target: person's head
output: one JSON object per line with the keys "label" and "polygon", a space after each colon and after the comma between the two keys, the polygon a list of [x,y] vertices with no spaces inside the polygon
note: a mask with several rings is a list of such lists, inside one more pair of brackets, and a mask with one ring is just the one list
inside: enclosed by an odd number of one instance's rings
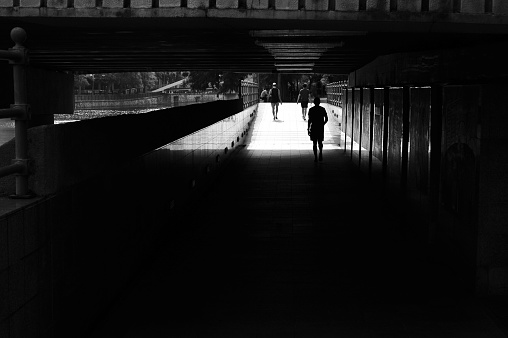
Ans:
{"label": "person's head", "polygon": [[307,86],[308,85],[304,83],[303,86],[303,88],[306,88]]}
{"label": "person's head", "polygon": [[277,84],[274,82],[272,85],[272,87],[276,87]]}
{"label": "person's head", "polygon": [[320,98],[319,97],[315,97],[313,101],[315,105],[319,105],[320,103]]}

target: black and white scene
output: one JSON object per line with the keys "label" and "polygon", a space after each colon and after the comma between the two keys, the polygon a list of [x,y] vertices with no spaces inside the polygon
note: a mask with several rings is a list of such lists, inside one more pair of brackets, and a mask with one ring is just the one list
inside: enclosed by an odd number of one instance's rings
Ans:
{"label": "black and white scene", "polygon": [[508,338],[508,131],[508,2],[504,0],[0,0],[0,338]]}

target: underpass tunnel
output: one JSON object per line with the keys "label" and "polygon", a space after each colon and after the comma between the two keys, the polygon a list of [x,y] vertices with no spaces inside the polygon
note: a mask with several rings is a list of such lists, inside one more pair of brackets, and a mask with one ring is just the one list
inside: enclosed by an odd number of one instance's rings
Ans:
{"label": "underpass tunnel", "polygon": [[[14,139],[0,147],[0,167],[30,163],[24,171],[0,179],[0,337],[317,337],[340,336],[503,337],[507,335],[506,178],[506,99],[506,23],[508,10],[500,1],[486,1],[483,5],[464,0],[447,5],[442,1],[400,2],[320,2],[317,9],[307,2],[270,2],[256,9],[242,2],[213,1],[198,6],[193,0],[165,7],[165,1],[111,3],[107,0],[90,3],[77,0],[61,4],[21,2],[0,7],[0,32],[23,26],[29,37],[23,43],[31,57],[23,72],[32,118],[27,123],[27,160],[17,157]],[[260,83],[239,83],[239,97],[154,111],[57,125],[53,116],[74,112],[73,74],[155,70],[211,70],[267,75],[281,88],[282,102],[277,120],[273,118],[270,103],[259,103]],[[324,88],[311,87],[314,96],[320,96],[330,122],[326,124],[323,161],[313,162],[312,143],[295,97],[302,84],[293,80],[294,74],[331,75]],[[9,80],[0,84],[2,109],[14,103],[14,84]],[[19,176],[25,176],[33,196],[13,196]],[[0,38],[1,57],[12,55],[13,40],[7,33]],[[14,79],[12,62],[1,65],[2,79]],[[17,101],[9,111],[19,115],[26,103]]]}

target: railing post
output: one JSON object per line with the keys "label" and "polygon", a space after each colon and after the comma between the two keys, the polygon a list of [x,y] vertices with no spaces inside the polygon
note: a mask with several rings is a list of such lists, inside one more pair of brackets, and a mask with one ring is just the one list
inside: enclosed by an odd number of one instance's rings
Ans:
{"label": "railing post", "polygon": [[11,117],[15,122],[15,158],[12,162],[13,167],[18,168],[14,173],[16,177],[16,194],[10,197],[17,198],[27,198],[34,197],[29,193],[28,184],[29,165],[28,154],[27,121],[30,119],[30,108],[27,102],[27,96],[25,67],[28,63],[28,57],[27,50],[22,44],[26,39],[26,32],[21,28],[17,27],[11,30],[11,39],[15,42],[15,46],[8,51],[18,56],[16,58],[12,58],[8,61],[13,67],[14,99],[14,104],[11,105],[11,109],[19,112]]}
{"label": "railing post", "polygon": [[239,89],[239,97],[242,101],[242,105],[243,109],[245,109],[256,104],[258,101],[257,96],[258,98],[257,90],[258,84],[254,82],[249,82],[244,80],[240,80]]}

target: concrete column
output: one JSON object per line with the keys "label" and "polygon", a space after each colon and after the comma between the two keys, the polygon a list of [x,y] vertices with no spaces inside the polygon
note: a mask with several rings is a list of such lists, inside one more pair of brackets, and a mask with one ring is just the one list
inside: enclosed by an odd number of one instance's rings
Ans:
{"label": "concrete column", "polygon": [[372,164],[373,148],[374,128],[374,124],[375,96],[375,91],[374,87],[369,87],[370,93],[370,114],[369,125],[370,123],[369,132],[370,137],[369,135],[370,140],[368,148],[369,156],[369,163],[368,167],[369,177],[370,179],[372,175]]}
{"label": "concrete column", "polygon": [[403,118],[402,133],[402,138],[401,171],[401,187],[404,194],[406,192],[407,184],[408,158],[409,131],[410,111],[410,86],[403,86],[403,113],[402,120]]}
{"label": "concrete column", "polygon": [[355,109],[355,87],[352,87],[351,90],[351,122],[350,120],[351,128],[351,133],[350,137],[351,141],[351,155],[350,153],[351,161],[353,158],[353,154],[354,148],[353,143],[354,145],[354,129]]}
{"label": "concrete column", "polygon": [[482,122],[477,125],[476,134],[480,142],[480,166],[479,170],[478,205],[477,256],[476,290],[478,295],[508,295],[508,202],[507,197],[508,181],[506,174],[508,167],[508,154],[506,150],[508,146],[508,136],[506,132],[506,126],[508,122],[508,103],[505,96],[508,85],[482,85],[481,102]]}
{"label": "concrete column", "polygon": [[72,114],[74,111],[74,93],[73,89],[74,83],[73,75],[64,73],[32,68],[27,68],[27,89],[28,95],[27,100],[30,105],[32,114],[32,121],[30,127],[48,124],[53,124],[53,116],[56,114]]}
{"label": "concrete column", "polygon": [[390,88],[385,86],[384,91],[384,97],[383,120],[383,134],[382,157],[382,169],[383,181],[386,181],[387,170],[388,150],[388,139],[389,117],[389,94]]}
{"label": "concrete column", "polygon": [[436,240],[436,228],[438,219],[439,199],[440,174],[441,168],[441,146],[442,124],[443,98],[443,87],[440,85],[435,85],[431,87],[431,107],[430,150],[430,161],[429,184],[429,203],[430,207],[429,242],[433,244]]}
{"label": "concrete column", "polygon": [[358,164],[360,168],[361,166],[361,152],[362,146],[363,118],[363,96],[364,98],[363,91],[363,86],[359,88],[360,95],[359,100],[360,100],[359,105],[359,131],[358,129],[359,136],[358,140],[359,148],[359,154]]}
{"label": "concrete column", "polygon": [[347,85],[344,83],[341,85],[343,86],[342,95],[343,100],[342,105],[342,131],[343,129],[345,139],[344,140],[344,152],[347,152],[346,145],[347,132],[347,128],[348,118],[347,120],[348,104],[349,100],[348,95]]}

